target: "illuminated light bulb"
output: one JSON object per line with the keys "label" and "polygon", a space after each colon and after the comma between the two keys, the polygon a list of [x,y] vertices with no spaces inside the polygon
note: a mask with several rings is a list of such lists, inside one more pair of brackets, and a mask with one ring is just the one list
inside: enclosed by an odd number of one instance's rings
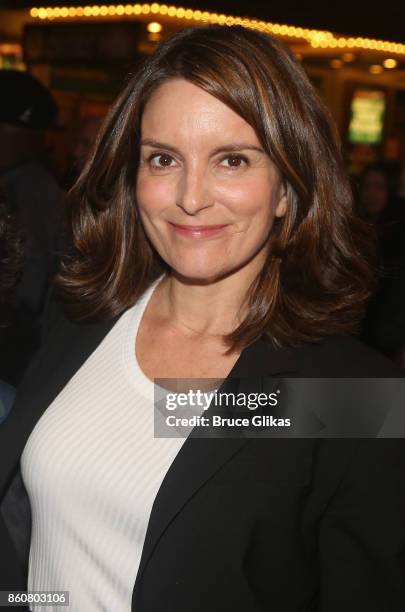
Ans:
{"label": "illuminated light bulb", "polygon": [[149,24],[148,22],[147,28],[148,32],[153,33],[158,33],[162,31],[162,26],[160,23],[156,22],[150,22]]}
{"label": "illuminated light bulb", "polygon": [[116,14],[119,15],[123,15],[125,12],[124,6],[122,5],[118,5],[116,8]]}
{"label": "illuminated light bulb", "polygon": [[88,6],[85,6],[83,10],[83,14],[86,16],[91,16],[92,14],[92,7]]}
{"label": "illuminated light bulb", "polygon": [[383,71],[383,69],[381,65],[376,64],[369,66],[369,72],[372,74],[376,74],[374,75],[381,74]]}
{"label": "illuminated light bulb", "polygon": [[108,14],[108,7],[103,5],[103,6],[100,7],[99,12],[100,15],[105,16]]}
{"label": "illuminated light bulb", "polygon": [[184,16],[186,20],[190,20],[193,19],[193,10],[191,9],[186,9],[185,12]]}
{"label": "illuminated light bulb", "polygon": [[150,8],[151,12],[154,14],[160,13],[159,12],[159,8],[160,8],[158,3],[153,3]]}
{"label": "illuminated light bulb", "polygon": [[231,26],[232,26],[236,24],[236,19],[233,17],[227,17],[226,21],[226,25]]}
{"label": "illuminated light bulb", "polygon": [[[69,17],[75,17],[77,12],[75,7],[70,7],[68,10]],[[55,11],[55,17],[57,16],[56,12],[56,8]]]}
{"label": "illuminated light bulb", "polygon": [[79,17],[82,17],[84,13],[84,11],[83,7],[77,7],[76,11],[76,15]]}
{"label": "illuminated light bulb", "polygon": [[94,16],[98,16],[100,15],[101,7],[97,6],[94,6],[90,8],[90,14]]}
{"label": "illuminated light bulb", "polygon": [[198,10],[194,10],[196,11],[193,11],[193,19],[199,21],[197,20],[201,20],[202,15],[202,11]]}
{"label": "illuminated light bulb", "polygon": [[383,63],[384,67],[388,69],[392,69],[396,67],[398,63],[395,59],[390,58],[386,58]]}
{"label": "illuminated light bulb", "polygon": [[116,13],[116,7],[111,5],[109,6],[108,7],[108,15],[115,15]]}
{"label": "illuminated light bulb", "polygon": [[287,26],[283,25],[282,25],[280,29],[280,34],[282,35],[286,35],[288,30]]}
{"label": "illuminated light bulb", "polygon": [[181,7],[177,9],[176,10],[176,17],[181,18],[183,18],[185,14],[185,9]]}
{"label": "illuminated light bulb", "polygon": [[343,61],[349,63],[347,62],[351,62],[355,60],[355,55],[352,53],[350,52],[346,52],[348,53],[343,53],[342,56]]}
{"label": "illuminated light bulb", "polygon": [[68,9],[67,7],[63,7],[60,9],[60,13],[61,17],[67,17],[68,15]]}
{"label": "illuminated light bulb", "polygon": [[142,12],[142,14],[149,14],[150,12],[150,6],[147,4],[143,4],[141,8]]}
{"label": "illuminated light bulb", "polygon": [[168,14],[170,17],[174,17],[176,14],[176,8],[172,6],[168,8]]}
{"label": "illuminated light bulb", "polygon": [[332,59],[330,63],[330,66],[334,69],[338,69],[342,67],[343,65],[343,61],[339,59]]}

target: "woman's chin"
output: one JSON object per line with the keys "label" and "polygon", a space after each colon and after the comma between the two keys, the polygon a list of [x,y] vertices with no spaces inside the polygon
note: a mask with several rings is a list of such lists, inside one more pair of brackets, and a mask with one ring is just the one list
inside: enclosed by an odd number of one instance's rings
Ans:
{"label": "woman's chin", "polygon": [[214,267],[183,266],[185,265],[171,265],[172,275],[176,277],[183,282],[199,284],[211,284],[227,276],[232,273],[232,270],[228,270],[223,268]]}

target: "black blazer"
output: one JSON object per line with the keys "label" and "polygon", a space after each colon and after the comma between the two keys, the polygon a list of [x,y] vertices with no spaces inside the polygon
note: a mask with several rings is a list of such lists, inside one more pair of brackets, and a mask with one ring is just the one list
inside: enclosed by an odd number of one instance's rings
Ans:
{"label": "black blazer", "polygon": [[[132,612],[361,612],[405,612],[405,551],[401,490],[404,474],[401,470],[402,441],[395,439],[322,439],[310,437],[293,439],[195,438],[191,436],[185,442],[167,473],[154,503],[133,594]],[[75,324],[60,316],[50,333],[44,347],[27,373],[10,416],[0,429],[0,510],[1,590],[26,589],[27,564],[30,532],[29,502],[19,474],[19,460],[27,439],[41,415],[116,322]],[[350,337],[331,337],[320,342],[278,351],[266,340],[259,340],[243,351],[227,380],[236,377],[324,376],[397,377],[399,372],[387,361]]]}

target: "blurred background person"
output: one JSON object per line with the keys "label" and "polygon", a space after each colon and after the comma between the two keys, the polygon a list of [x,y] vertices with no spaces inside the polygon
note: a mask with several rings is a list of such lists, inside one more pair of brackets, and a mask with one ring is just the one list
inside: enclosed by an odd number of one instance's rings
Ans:
{"label": "blurred background person", "polygon": [[99,130],[105,115],[89,116],[81,119],[75,131],[75,135],[73,140],[71,152],[68,158],[68,169],[62,180],[62,185],[64,189],[69,190],[74,184],[78,178],[89,156],[97,138]]}
{"label": "blurred background person", "polygon": [[366,166],[360,177],[359,186],[359,206],[362,216],[375,223],[383,220],[384,214],[388,208],[394,205],[397,184],[390,164],[382,162],[376,162]]}
{"label": "blurred background person", "polygon": [[374,225],[379,245],[379,266],[376,272],[379,282],[379,289],[369,304],[364,323],[364,339],[375,348],[397,362],[405,369],[405,211],[404,200],[399,196],[400,176],[400,167],[396,164],[382,161],[368,165],[360,176],[358,203],[360,215]]}
{"label": "blurred background person", "polygon": [[0,349],[0,377],[17,386],[31,357],[40,344],[41,319],[49,283],[57,268],[57,255],[62,223],[62,199],[63,193],[48,168],[46,145],[46,132],[54,123],[57,117],[58,108],[51,94],[45,86],[27,72],[1,70],[0,75],[0,85],[2,93],[0,100],[0,183],[11,208],[22,228],[26,245],[26,258],[20,281],[17,287],[12,319],[7,335],[2,338]]}
{"label": "blurred background person", "polygon": [[[16,285],[21,273],[24,260],[23,251],[23,243],[17,222],[16,217],[10,209],[5,200],[3,194],[0,194],[0,339],[3,339],[7,333],[7,328],[12,319],[13,305]],[[15,390],[11,385],[0,379],[0,423],[5,419],[11,408],[14,398]]]}

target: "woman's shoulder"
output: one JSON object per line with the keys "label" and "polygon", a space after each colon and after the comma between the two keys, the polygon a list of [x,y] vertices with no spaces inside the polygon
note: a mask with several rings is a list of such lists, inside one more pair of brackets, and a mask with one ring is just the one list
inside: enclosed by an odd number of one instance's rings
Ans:
{"label": "woman's shoulder", "polygon": [[347,335],[335,335],[326,337],[316,343],[306,343],[297,349],[300,355],[300,375],[311,377],[394,378],[404,378],[405,374],[396,364],[355,337]]}

